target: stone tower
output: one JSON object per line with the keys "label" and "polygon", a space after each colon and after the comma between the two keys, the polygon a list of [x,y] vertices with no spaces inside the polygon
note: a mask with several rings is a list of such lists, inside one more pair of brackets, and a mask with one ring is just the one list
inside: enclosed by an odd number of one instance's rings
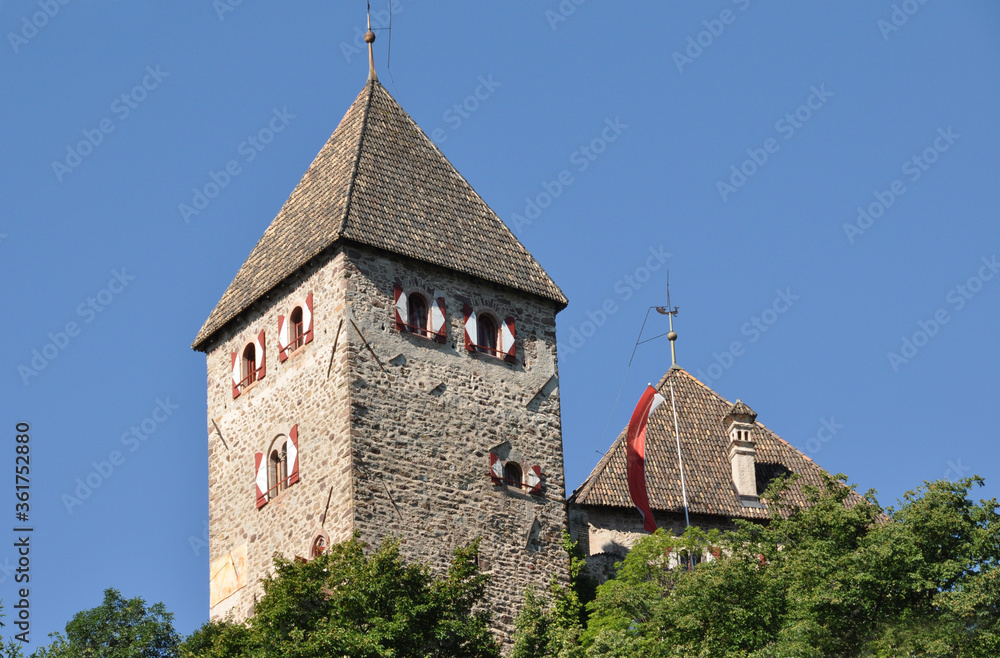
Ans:
{"label": "stone tower", "polygon": [[565,573],[567,556],[559,544],[566,520],[555,319],[567,300],[545,271],[375,78],[371,78],[236,275],[191,346],[207,355],[208,393],[211,617],[247,618],[261,592],[259,581],[271,568],[273,553],[308,558],[328,543],[347,539],[356,531],[371,548],[387,535],[399,536],[404,556],[444,569],[454,548],[481,536],[482,567],[493,576],[488,596],[498,632],[508,637],[527,586],[545,589],[552,576]]}

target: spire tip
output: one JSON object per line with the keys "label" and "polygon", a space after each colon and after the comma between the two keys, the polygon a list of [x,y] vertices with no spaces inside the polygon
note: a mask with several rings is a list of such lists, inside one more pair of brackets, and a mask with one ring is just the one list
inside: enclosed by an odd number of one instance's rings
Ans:
{"label": "spire tip", "polygon": [[373,46],[376,36],[371,28],[370,11],[370,3],[368,9],[367,23],[368,29],[364,36],[364,40],[368,44],[369,54],[370,71],[369,80],[378,80],[374,65]]}

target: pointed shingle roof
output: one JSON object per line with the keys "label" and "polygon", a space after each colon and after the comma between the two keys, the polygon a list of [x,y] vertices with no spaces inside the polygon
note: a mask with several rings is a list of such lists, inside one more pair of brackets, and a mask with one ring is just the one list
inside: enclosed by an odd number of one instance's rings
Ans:
{"label": "pointed shingle roof", "polygon": [[434,264],[555,301],[561,307],[568,303],[560,289],[494,212],[378,81],[370,79],[251,253],[197,335],[192,347],[203,350],[211,337],[244,310],[318,254],[339,241],[353,241]]}
{"label": "pointed shingle roof", "polygon": [[[768,508],[744,507],[732,483],[732,472],[728,452],[728,438],[723,420],[734,407],[754,413],[743,402],[733,405],[683,369],[670,369],[656,387],[667,400],[649,418],[646,437],[646,479],[651,507],[655,510],[683,512],[683,502],[677,457],[670,384],[674,387],[689,509],[691,513],[753,519],[769,519]],[[803,484],[822,488],[824,470],[795,448],[758,422],[752,432],[756,447],[757,490],[762,493],[772,478],[792,471],[802,478],[790,487],[788,502],[804,506]],[[626,479],[625,429],[585,481],[570,497],[569,502],[581,505],[633,508]]]}

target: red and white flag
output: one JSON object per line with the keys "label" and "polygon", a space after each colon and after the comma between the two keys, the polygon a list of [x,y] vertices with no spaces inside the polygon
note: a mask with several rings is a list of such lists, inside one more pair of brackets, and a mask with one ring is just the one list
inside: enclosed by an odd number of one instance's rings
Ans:
{"label": "red and white flag", "polygon": [[641,397],[629,423],[626,440],[627,468],[627,479],[630,497],[642,515],[646,532],[653,533],[657,527],[650,507],[645,477],[645,450],[647,425],[650,415],[666,400],[650,384]]}

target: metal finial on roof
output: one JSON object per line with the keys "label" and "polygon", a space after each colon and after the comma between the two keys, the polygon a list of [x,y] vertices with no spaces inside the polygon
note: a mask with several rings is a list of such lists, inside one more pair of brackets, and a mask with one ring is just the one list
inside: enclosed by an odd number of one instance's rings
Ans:
{"label": "metal finial on roof", "polygon": [[370,73],[369,80],[378,80],[374,65],[373,48],[373,44],[376,38],[375,33],[371,30],[370,7],[370,2],[368,2],[367,25],[368,29],[364,36],[364,40],[368,45],[369,53]]}
{"label": "metal finial on roof", "polygon": [[669,269],[667,272],[667,307],[656,307],[656,310],[661,314],[669,316],[669,331],[666,336],[670,342],[671,348],[672,365],[670,369],[680,369],[677,363],[675,342],[678,336],[673,327],[673,317],[679,312],[679,307],[672,307],[670,302],[669,279]]}

